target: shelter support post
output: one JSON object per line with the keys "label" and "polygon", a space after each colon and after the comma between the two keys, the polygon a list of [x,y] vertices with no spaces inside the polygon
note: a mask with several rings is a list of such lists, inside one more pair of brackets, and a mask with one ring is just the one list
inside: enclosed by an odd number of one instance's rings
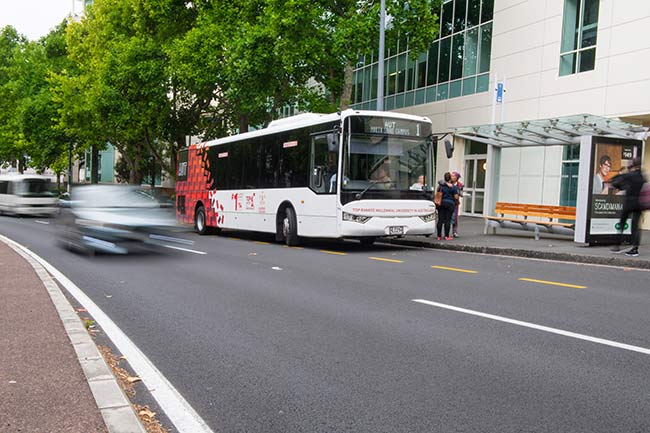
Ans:
{"label": "shelter support post", "polygon": [[492,215],[496,205],[500,184],[501,150],[500,146],[488,145],[487,162],[484,199],[483,208],[483,215]]}

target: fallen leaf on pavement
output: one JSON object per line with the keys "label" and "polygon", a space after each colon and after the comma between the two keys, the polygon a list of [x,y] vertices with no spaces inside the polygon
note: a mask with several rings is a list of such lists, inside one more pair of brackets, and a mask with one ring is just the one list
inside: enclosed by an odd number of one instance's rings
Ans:
{"label": "fallen leaf on pavement", "polygon": [[128,382],[133,384],[134,383],[139,382],[142,380],[138,377],[134,376],[130,376],[125,379],[128,381]]}

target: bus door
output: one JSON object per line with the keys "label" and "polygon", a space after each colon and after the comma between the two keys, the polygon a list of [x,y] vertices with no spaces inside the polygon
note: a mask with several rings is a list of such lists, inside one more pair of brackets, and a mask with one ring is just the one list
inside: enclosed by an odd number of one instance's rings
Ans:
{"label": "bus door", "polygon": [[338,163],[338,145],[334,132],[324,133],[325,132],[311,135],[310,160],[310,188],[318,193],[336,194]]}

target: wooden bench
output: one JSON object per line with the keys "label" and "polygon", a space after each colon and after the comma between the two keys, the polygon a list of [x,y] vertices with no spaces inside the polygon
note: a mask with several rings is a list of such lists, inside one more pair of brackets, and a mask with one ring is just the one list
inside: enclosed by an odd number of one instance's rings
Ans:
{"label": "wooden bench", "polygon": [[[488,228],[492,226],[494,235],[497,227],[530,230],[535,232],[535,239],[539,240],[540,227],[546,230],[550,233],[573,236],[576,216],[576,208],[568,206],[561,206],[530,204],[526,204],[503,202],[497,202],[495,209],[496,216],[485,216],[485,225],[484,234],[488,234]],[[568,220],[574,222],[561,222],[558,220]]]}

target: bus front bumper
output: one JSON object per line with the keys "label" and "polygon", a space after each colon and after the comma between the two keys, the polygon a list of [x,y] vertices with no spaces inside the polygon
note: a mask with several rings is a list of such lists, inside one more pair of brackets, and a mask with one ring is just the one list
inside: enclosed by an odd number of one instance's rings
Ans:
{"label": "bus front bumper", "polygon": [[426,223],[421,217],[402,217],[398,218],[382,217],[373,217],[365,222],[342,221],[340,227],[340,232],[343,237],[376,237],[393,236],[416,235],[431,235],[435,233],[436,229],[435,219]]}

